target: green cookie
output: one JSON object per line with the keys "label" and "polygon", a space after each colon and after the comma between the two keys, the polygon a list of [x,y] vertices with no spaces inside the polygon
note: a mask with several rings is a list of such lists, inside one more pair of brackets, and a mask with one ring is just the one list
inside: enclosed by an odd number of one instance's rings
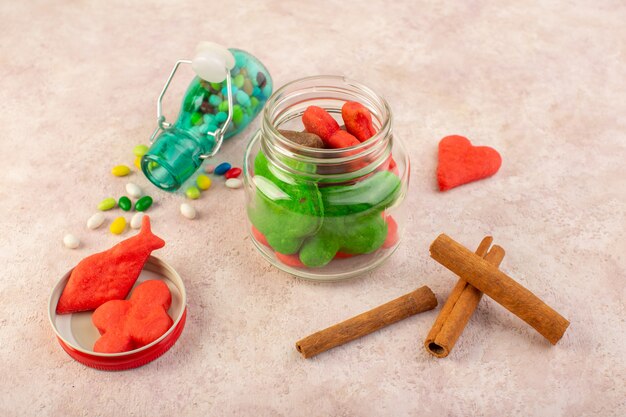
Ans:
{"label": "green cookie", "polygon": [[248,215],[251,221],[258,230],[264,234],[272,248],[280,253],[289,254],[297,252],[305,238],[316,232],[320,228],[322,217],[321,197],[316,185],[308,183],[299,182],[297,177],[286,174],[275,169],[271,170],[263,153],[259,152],[255,160],[255,171],[254,180],[256,187],[256,192],[253,202],[248,205]]}
{"label": "green cookie", "polygon": [[398,197],[401,190],[401,183],[399,178],[393,173],[386,171],[381,171],[364,180],[351,185],[346,185],[323,187],[320,190],[324,207],[324,212],[326,216],[344,216],[348,214],[363,212],[374,208],[381,211],[394,203]]}
{"label": "green cookie", "polygon": [[365,213],[355,214],[342,217],[326,217],[320,230],[313,236],[306,239],[300,251],[300,259],[305,266],[312,267],[321,267],[327,264],[334,258],[338,251],[354,255],[370,253],[380,248],[386,239],[388,229],[379,209]]}

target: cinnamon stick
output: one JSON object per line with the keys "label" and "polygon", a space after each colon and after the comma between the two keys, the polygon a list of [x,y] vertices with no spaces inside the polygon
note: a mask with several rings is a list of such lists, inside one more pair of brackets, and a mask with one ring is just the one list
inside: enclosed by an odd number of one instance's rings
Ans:
{"label": "cinnamon stick", "polygon": [[[448,356],[464,329],[482,297],[482,292],[481,292],[461,278],[458,281],[440,312],[427,337],[424,343],[426,350],[433,355],[440,358]],[[487,254],[487,251],[493,240],[493,238],[489,236],[483,239],[475,253],[489,262],[496,266],[500,264],[504,256],[504,251],[501,247],[496,245]]]}
{"label": "cinnamon stick", "polygon": [[308,358],[366,335],[401,320],[421,312],[433,309],[437,306],[437,300],[433,292],[426,285],[410,293],[354,317],[313,334],[296,342],[296,348],[304,358]]}
{"label": "cinnamon stick", "polygon": [[431,257],[441,264],[490,297],[533,327],[554,345],[561,339],[570,322],[546,304],[530,291],[486,261],[444,234],[442,234],[431,244],[430,251]]}

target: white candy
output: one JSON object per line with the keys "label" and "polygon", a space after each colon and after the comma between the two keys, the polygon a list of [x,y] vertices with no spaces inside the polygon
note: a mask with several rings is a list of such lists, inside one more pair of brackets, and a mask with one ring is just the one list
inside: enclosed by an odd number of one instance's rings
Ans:
{"label": "white candy", "polygon": [[70,234],[66,234],[63,239],[63,242],[64,246],[70,249],[74,249],[78,247],[80,243],[79,239],[74,236],[74,235]]}
{"label": "white candy", "polygon": [[193,206],[190,205],[186,203],[182,203],[180,207],[180,211],[183,216],[189,219],[194,219],[196,216],[196,211]]}
{"label": "white candy", "polygon": [[242,186],[242,182],[240,179],[236,178],[229,178],[231,179],[227,179],[225,183],[226,187],[233,189],[236,189],[241,187]]}
{"label": "white candy", "polygon": [[138,212],[132,216],[130,223],[130,227],[133,229],[140,229],[142,224],[142,221],[144,214],[143,212]]}
{"label": "white candy", "polygon": [[90,229],[96,229],[101,226],[104,222],[105,221],[105,217],[103,213],[99,212],[93,215],[88,219],[87,223],[87,227]]}
{"label": "white candy", "polygon": [[139,198],[141,197],[143,193],[141,188],[137,185],[133,183],[127,183],[125,188],[127,192],[131,197],[135,198]]}

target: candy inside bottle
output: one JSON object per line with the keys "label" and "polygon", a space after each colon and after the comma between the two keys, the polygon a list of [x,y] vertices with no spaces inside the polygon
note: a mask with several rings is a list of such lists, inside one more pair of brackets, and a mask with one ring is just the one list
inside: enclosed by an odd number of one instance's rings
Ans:
{"label": "candy inside bottle", "polygon": [[[215,83],[196,76],[191,82],[185,94],[179,116],[175,123],[160,132],[149,151],[142,157],[141,166],[147,178],[158,187],[170,191],[178,189],[200,166],[205,158],[215,152],[219,146],[218,140],[214,134],[228,122],[229,110],[227,80]],[[234,65],[230,71],[233,106],[231,112],[231,119],[222,135],[224,139],[234,136],[246,128],[260,112],[272,91],[272,80],[266,68],[257,58],[242,50],[236,49],[228,49],[234,59]],[[205,61],[198,64],[197,57],[192,64],[197,73],[208,78],[216,74]],[[227,61],[223,73],[230,65]]]}

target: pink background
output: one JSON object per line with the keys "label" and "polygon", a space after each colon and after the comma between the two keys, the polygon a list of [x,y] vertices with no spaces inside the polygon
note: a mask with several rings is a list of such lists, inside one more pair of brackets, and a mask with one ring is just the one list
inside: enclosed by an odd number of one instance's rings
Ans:
{"label": "pink background", "polygon": [[[626,414],[625,298],[626,138],[626,7],[623,1],[457,1],[334,2],[318,0],[310,2],[151,2],[5,1],[0,4],[0,215],[0,415],[76,416],[117,415],[242,415],[443,416],[482,415],[618,416]],[[146,141],[155,126],[155,100],[175,59],[190,58],[198,40],[212,40],[248,50],[267,64],[278,87],[293,79],[316,74],[342,74],[365,83],[386,97],[394,110],[396,134],[405,140],[412,158],[409,233],[398,252],[381,268],[356,280],[335,284],[313,284],[277,271],[258,255],[246,234],[242,190],[227,190],[219,179],[194,205],[201,215],[195,222],[182,219],[177,210],[184,197],[149,189],[157,203],[150,211],[154,230],[168,242],[156,255],[174,266],[185,281],[189,295],[187,328],[173,350],[144,368],[112,374],[85,368],[62,352],[47,321],[46,303],[53,284],[83,257],[120,241],[105,229],[90,231],[84,226],[102,197],[122,195],[126,181],[108,174],[113,164],[132,164],[131,148]],[[553,347],[536,332],[488,298],[484,298],[450,357],[439,361],[426,353],[421,344],[440,309],[424,313],[310,360],[303,360],[294,348],[295,340],[426,284],[443,303],[457,278],[428,257],[428,244],[443,231],[472,249],[488,233],[508,251],[501,268],[547,302],[573,323],[559,344]],[[435,175],[437,142],[446,134],[464,134],[476,144],[493,146],[503,154],[503,167],[495,177],[441,194],[436,190]],[[191,73],[187,68],[164,101],[166,114],[173,120]],[[218,158],[241,165],[242,149],[255,126],[227,143]],[[60,243],[68,231],[80,237],[82,246],[71,252]],[[147,188],[147,181],[135,171],[129,179]]]}

